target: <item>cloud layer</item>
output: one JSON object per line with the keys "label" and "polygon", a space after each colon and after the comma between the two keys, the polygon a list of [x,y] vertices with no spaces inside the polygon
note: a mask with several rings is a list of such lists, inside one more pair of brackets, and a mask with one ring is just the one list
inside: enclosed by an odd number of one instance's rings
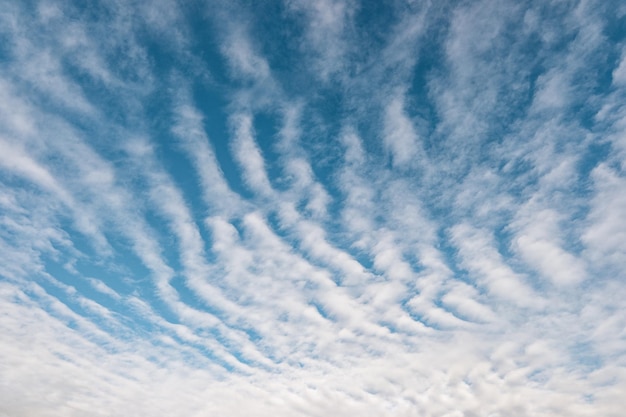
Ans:
{"label": "cloud layer", "polygon": [[0,2],[0,409],[0,416],[349,416],[621,416],[626,385],[626,93],[626,9],[617,2],[392,2],[386,3],[332,0],[267,2],[96,2],[88,7],[60,1]]}

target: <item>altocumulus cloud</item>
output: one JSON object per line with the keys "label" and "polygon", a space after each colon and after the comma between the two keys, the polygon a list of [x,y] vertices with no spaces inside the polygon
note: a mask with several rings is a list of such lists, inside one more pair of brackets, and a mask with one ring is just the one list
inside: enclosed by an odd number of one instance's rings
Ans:
{"label": "altocumulus cloud", "polygon": [[255,2],[245,1],[20,1],[0,1],[0,416],[349,416],[623,416],[626,377],[626,7],[619,1],[490,1],[461,2],[324,0]]}

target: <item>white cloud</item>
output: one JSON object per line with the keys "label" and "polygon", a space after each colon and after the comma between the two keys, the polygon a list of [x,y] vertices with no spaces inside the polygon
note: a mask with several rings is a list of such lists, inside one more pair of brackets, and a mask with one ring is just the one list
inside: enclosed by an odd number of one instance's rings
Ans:
{"label": "white cloud", "polygon": [[577,257],[563,249],[561,240],[562,232],[559,226],[560,221],[558,213],[552,210],[537,210],[531,214],[532,218],[525,219],[526,223],[516,235],[514,242],[514,247],[528,264],[537,270],[547,279],[558,285],[565,285],[578,284],[585,279],[587,274],[585,263]]}
{"label": "white cloud", "polygon": [[626,236],[625,219],[626,198],[624,194],[626,183],[624,179],[606,165],[602,164],[594,169],[592,176],[596,184],[596,193],[593,199],[589,216],[589,226],[582,237],[585,244],[589,258],[595,265],[607,267],[619,274],[621,265],[626,261],[626,251],[623,243]]}
{"label": "white cloud", "polygon": [[[54,1],[40,2],[34,11],[11,1],[3,5],[0,86],[0,328],[0,415],[83,416],[87,415],[372,416],[591,416],[621,416],[625,386],[624,226],[622,58],[613,63],[611,86],[604,88],[594,64],[623,54],[622,47],[604,36],[608,9],[594,1],[539,7],[489,1],[460,5],[384,4],[375,16],[363,16],[358,1],[288,2],[258,9],[249,4],[216,1],[201,7],[163,0],[151,5],[116,2],[88,10]],[[360,20],[372,18],[386,30],[361,33]]]}
{"label": "white cloud", "polygon": [[219,214],[230,216],[234,215],[244,204],[240,197],[231,190],[220,167],[207,135],[204,130],[202,117],[198,110],[186,99],[181,99],[182,103],[176,110],[176,124],[172,129],[174,134],[179,138],[181,146],[191,160],[198,175],[203,192],[203,198],[206,205]]}
{"label": "white cloud", "polygon": [[384,143],[391,154],[394,165],[403,166],[413,162],[413,165],[419,165],[420,161],[415,159],[423,159],[423,154],[417,133],[416,133],[412,123],[404,111],[404,101],[402,97],[394,97],[386,108],[386,114],[384,139]]}
{"label": "white cloud", "polygon": [[529,307],[540,308],[544,302],[539,295],[535,293],[531,287],[526,284],[523,276],[515,272],[503,261],[502,257],[493,245],[490,237],[487,233],[466,224],[462,224],[453,227],[450,232],[453,241],[458,248],[462,263],[472,275],[474,280],[495,296],[514,303],[521,307]]}
{"label": "white cloud", "polygon": [[254,140],[254,134],[251,116],[246,114],[241,114],[234,117],[232,121],[234,133],[233,148],[233,152],[236,159],[242,168],[244,179],[253,191],[264,197],[270,197],[273,192],[265,167],[265,163],[260,150]]}
{"label": "white cloud", "polygon": [[320,80],[327,81],[332,77],[343,72],[348,64],[346,57],[348,50],[350,29],[354,12],[355,5],[352,1],[338,0],[320,0],[310,1],[290,0],[285,3],[293,11],[303,13],[305,17],[306,30],[302,48],[309,57],[315,69]]}
{"label": "white cloud", "polygon": [[626,53],[623,49],[621,59],[617,67],[613,70],[612,75],[612,83],[618,86],[622,86],[626,84]]}

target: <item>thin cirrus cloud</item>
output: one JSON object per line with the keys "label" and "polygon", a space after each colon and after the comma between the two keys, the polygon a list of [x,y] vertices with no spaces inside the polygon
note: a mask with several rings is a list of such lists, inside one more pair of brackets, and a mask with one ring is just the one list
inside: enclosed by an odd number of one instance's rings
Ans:
{"label": "thin cirrus cloud", "polygon": [[625,98],[623,9],[616,3],[415,2],[291,1],[257,4],[246,2],[98,2],[86,7],[67,1],[1,2],[0,95],[0,416],[166,415],[179,416],[345,416],[555,416],[621,415],[626,384],[626,261]]}

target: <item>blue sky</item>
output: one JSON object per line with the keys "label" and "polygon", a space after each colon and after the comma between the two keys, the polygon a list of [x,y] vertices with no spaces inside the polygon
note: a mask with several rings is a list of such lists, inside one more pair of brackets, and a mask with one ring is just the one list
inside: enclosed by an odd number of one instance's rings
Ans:
{"label": "blue sky", "polygon": [[0,10],[0,417],[60,416],[446,416],[623,416],[626,378],[626,5],[617,1],[480,1],[462,2],[321,0],[249,1],[89,1],[2,1]]}

